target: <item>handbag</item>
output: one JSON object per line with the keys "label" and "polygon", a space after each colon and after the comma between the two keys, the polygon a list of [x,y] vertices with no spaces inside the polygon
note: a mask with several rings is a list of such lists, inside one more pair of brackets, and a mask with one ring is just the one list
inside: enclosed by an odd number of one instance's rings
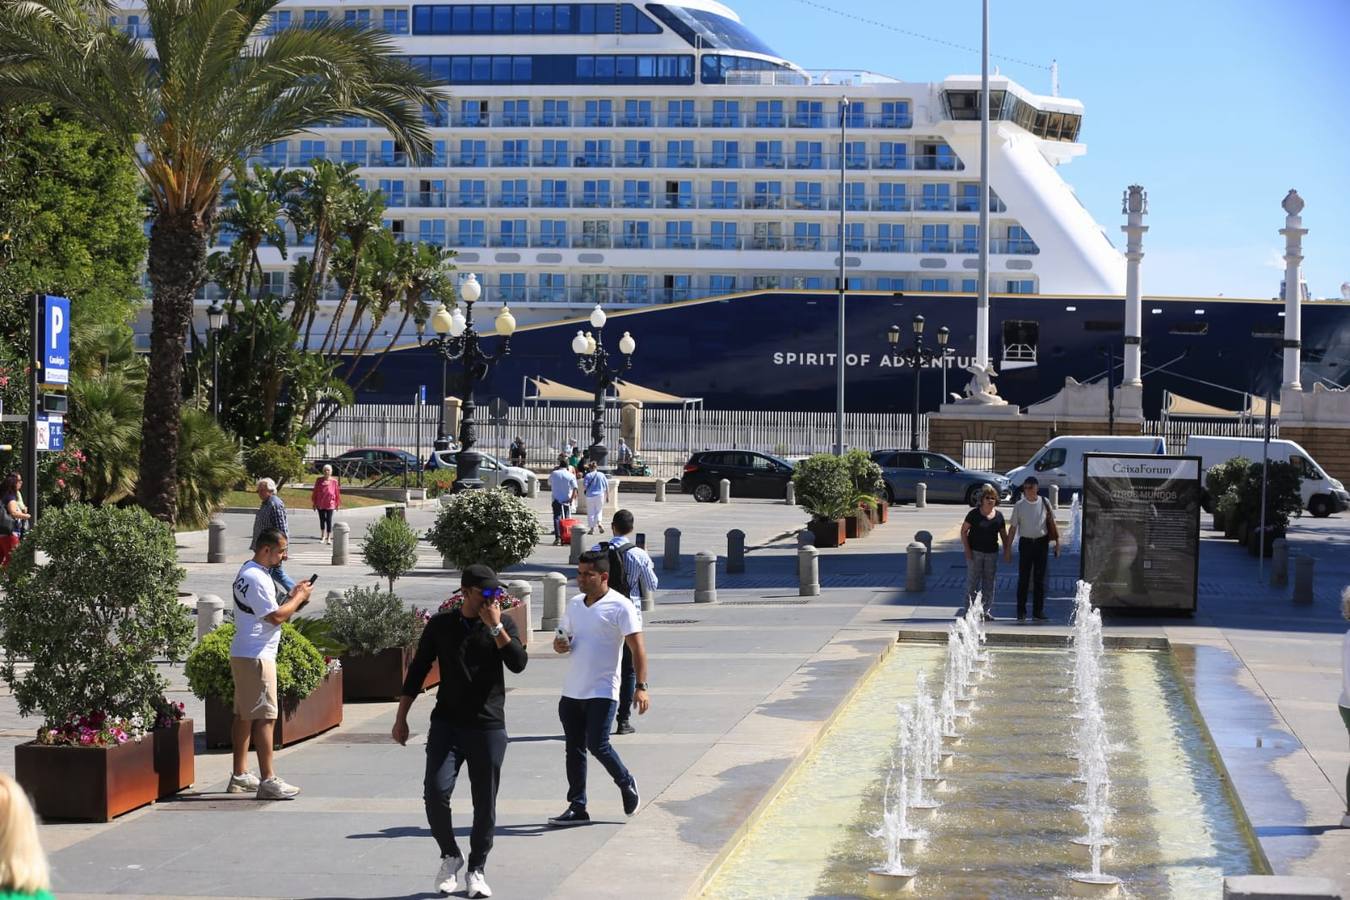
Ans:
{"label": "handbag", "polygon": [[1052,508],[1047,498],[1041,496],[1041,501],[1046,513],[1046,534],[1048,538],[1058,544],[1060,539]]}
{"label": "handbag", "polygon": [[16,522],[14,518],[8,511],[8,502],[0,504],[0,536],[9,536],[15,533],[16,526]]}

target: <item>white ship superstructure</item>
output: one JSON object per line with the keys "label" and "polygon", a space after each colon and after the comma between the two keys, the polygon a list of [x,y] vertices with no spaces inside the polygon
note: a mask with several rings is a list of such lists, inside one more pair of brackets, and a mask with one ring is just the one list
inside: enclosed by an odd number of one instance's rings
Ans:
{"label": "white ship superstructure", "polygon": [[[446,82],[446,100],[425,113],[436,143],[431,154],[414,158],[368,121],[348,120],[257,151],[256,162],[297,167],[319,157],[358,164],[365,186],[385,193],[387,225],[405,240],[435,242],[458,250],[457,267],[478,274],[486,305],[508,302],[522,321],[564,318],[599,302],[620,308],[768,288],[834,289],[841,246],[850,290],[974,292],[979,248],[979,78],[959,75],[940,82],[907,82],[859,71],[810,72],[779,56],[742,24],[734,11],[710,0],[669,3],[311,3],[287,0],[274,13],[271,30],[339,19],[391,32],[412,61]],[[1058,173],[1057,166],[1081,154],[1082,105],[1073,99],[1035,94],[1002,75],[991,78],[990,290],[1009,293],[1122,294],[1125,261]],[[270,290],[281,292],[300,243],[285,261],[274,248],[262,253]],[[145,18],[132,0],[123,0],[121,27],[143,30]]]}

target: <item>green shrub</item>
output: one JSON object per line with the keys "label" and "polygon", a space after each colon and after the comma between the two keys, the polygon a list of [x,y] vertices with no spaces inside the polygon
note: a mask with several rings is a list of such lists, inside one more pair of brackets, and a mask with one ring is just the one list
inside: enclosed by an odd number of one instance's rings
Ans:
{"label": "green shrub", "polygon": [[[232,623],[225,623],[206,635],[188,656],[184,671],[190,688],[199,699],[214,698],[227,704],[233,703],[234,688],[230,664],[230,647],[236,628]],[[279,699],[284,703],[292,704],[312,693],[321,683],[327,671],[323,655],[289,623],[284,623],[276,661]]]}
{"label": "green shrub", "polygon": [[1209,497],[1212,506],[1216,509],[1218,501],[1232,488],[1236,487],[1242,480],[1251,464],[1250,460],[1241,457],[1237,457],[1210,467],[1205,474],[1204,481],[1205,490]]}
{"label": "green shrub", "polygon": [[793,476],[796,493],[796,502],[818,520],[833,520],[849,516],[856,508],[855,491],[848,465],[844,459],[830,454],[816,454],[798,463]]}
{"label": "green shrub", "polygon": [[211,515],[222,505],[225,496],[244,476],[244,470],[239,461],[239,451],[234,441],[207,413],[185,405],[182,409],[177,464],[177,525],[181,528],[205,528]]}
{"label": "green shrub", "polygon": [[301,454],[297,448],[272,442],[262,442],[245,453],[245,462],[248,474],[254,482],[263,478],[271,478],[277,483],[278,489],[289,480],[299,479],[305,473]]}
{"label": "green shrub", "polygon": [[[1301,493],[1301,473],[1297,467],[1287,462],[1271,460],[1268,464],[1265,525],[1280,528],[1286,527],[1291,515],[1301,513],[1303,507]],[[1238,501],[1238,514],[1253,527],[1259,525],[1261,518],[1262,480],[1262,464],[1258,462],[1249,465],[1243,478],[1236,486]]]}
{"label": "green shrub", "polygon": [[288,621],[298,633],[309,641],[325,658],[335,658],[342,655],[347,649],[346,645],[336,639],[333,635],[329,624],[323,616],[314,616],[294,615]]}
{"label": "green shrub", "polygon": [[[6,600],[0,604],[0,646],[6,653],[0,674],[12,688],[21,716],[38,711],[51,726],[94,711],[149,723],[168,683],[155,668],[157,659],[180,660],[190,644],[193,630],[189,611],[177,601],[177,587],[184,573],[177,565],[173,531],[140,508],[94,507],[75,504],[48,511],[16,550],[2,580]],[[43,550],[53,562],[39,567],[35,563],[35,553]]]}
{"label": "green shrub", "polygon": [[524,501],[505,491],[493,490],[466,491],[453,496],[444,505],[426,539],[453,565],[461,569],[471,563],[484,563],[499,572],[528,558],[542,536],[537,516]]}
{"label": "green shrub", "polygon": [[388,579],[391,593],[395,582],[401,575],[415,567],[417,559],[416,550],[419,537],[417,533],[402,517],[387,516],[369,525],[362,543],[362,551],[365,562],[375,573]]}
{"label": "green shrub", "polygon": [[425,481],[428,498],[436,498],[452,492],[455,479],[455,472],[444,469],[438,469],[426,474]]}
{"label": "green shrub", "polygon": [[869,453],[861,449],[855,448],[847,451],[843,458],[856,495],[855,499],[860,501],[871,500],[885,496],[885,483],[880,465],[873,461]]}
{"label": "green shrub", "polygon": [[351,587],[341,597],[332,599],[328,602],[324,617],[334,638],[344,644],[353,654],[372,655],[390,647],[408,647],[415,642],[420,631],[418,616],[393,593],[376,588]]}

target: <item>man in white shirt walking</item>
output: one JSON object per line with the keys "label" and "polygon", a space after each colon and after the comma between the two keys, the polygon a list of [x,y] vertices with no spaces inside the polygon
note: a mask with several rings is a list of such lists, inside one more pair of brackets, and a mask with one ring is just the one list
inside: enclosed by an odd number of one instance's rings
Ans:
{"label": "man in white shirt walking", "polygon": [[569,466],[567,456],[559,455],[556,466],[548,476],[552,499],[552,509],[554,532],[554,546],[564,544],[570,539],[570,535],[563,535],[560,520],[569,517],[577,492],[577,481]]}
{"label": "man in white shirt walking", "polygon": [[[273,769],[273,732],[278,713],[276,658],[281,636],[281,626],[308,601],[313,586],[308,582],[297,583],[284,603],[278,605],[273,570],[279,568],[287,557],[288,538],[275,528],[264,528],[254,537],[255,556],[241,567],[232,587],[236,631],[232,641],[230,665],[234,684],[234,717],[232,723],[233,767],[227,793],[256,792],[257,800],[291,800],[300,790],[280,779]],[[246,767],[250,741],[256,750],[261,777],[252,775]]]}
{"label": "man in white shirt walking", "polygon": [[633,701],[642,715],[648,710],[647,661],[639,616],[633,603],[609,587],[609,562],[607,552],[592,550],[581,555],[576,578],[582,593],[570,600],[553,645],[556,653],[573,655],[559,703],[559,716],[565,733],[568,809],[547,821],[550,826],[561,827],[590,824],[587,808],[587,751],[602,764],[620,789],[625,814],[632,815],[641,803],[635,780],[609,742],[609,732],[614,719],[619,689],[621,645],[630,646],[638,681]]}
{"label": "man in white shirt walking", "polygon": [[[612,539],[594,546],[595,551],[610,548],[616,551],[622,564],[623,584],[611,565],[610,582],[613,590],[631,599],[641,621],[641,602],[644,587],[648,593],[654,594],[659,584],[652,559],[644,549],[635,545],[628,537],[634,529],[635,520],[631,510],[621,509],[616,511],[611,521]],[[622,655],[620,685],[614,735],[627,735],[635,732],[630,716],[636,681],[636,677],[631,650],[625,642]]]}
{"label": "man in white shirt walking", "polygon": [[1033,476],[1027,478],[1022,485],[1023,496],[1014,504],[1008,540],[1005,544],[1005,560],[1011,561],[1013,541],[1018,538],[1017,544],[1019,558],[1017,596],[1017,618],[1020,623],[1026,620],[1028,586],[1033,590],[1033,617],[1036,622],[1049,621],[1044,612],[1046,567],[1049,544],[1053,541],[1055,557],[1060,556],[1059,536],[1048,500],[1038,495],[1038,480]]}
{"label": "man in white shirt walking", "polygon": [[583,478],[583,484],[588,520],[588,534],[597,531],[603,532],[605,528],[600,524],[609,483],[606,476],[598,468],[596,462],[592,460],[588,465],[587,471]]}

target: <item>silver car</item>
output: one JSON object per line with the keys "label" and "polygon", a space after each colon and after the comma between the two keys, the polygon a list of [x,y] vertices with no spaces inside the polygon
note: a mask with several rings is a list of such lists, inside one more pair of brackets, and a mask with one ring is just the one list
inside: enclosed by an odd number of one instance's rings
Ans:
{"label": "silver car", "polygon": [[[529,493],[531,482],[536,480],[537,475],[526,469],[506,464],[490,454],[480,452],[479,476],[487,487],[500,488],[518,496]],[[453,473],[456,469],[456,451],[433,451],[428,466],[430,470],[447,470]]]}
{"label": "silver car", "polygon": [[946,455],[928,451],[882,450],[871,453],[872,460],[881,466],[886,486],[887,499],[890,503],[913,502],[917,493],[916,485],[921,482],[927,485],[927,500],[934,502],[948,502],[963,503],[973,506],[980,491],[985,484],[993,486],[998,492],[1001,499],[1011,497],[1010,482],[1005,476],[990,472],[983,472],[967,469]]}

